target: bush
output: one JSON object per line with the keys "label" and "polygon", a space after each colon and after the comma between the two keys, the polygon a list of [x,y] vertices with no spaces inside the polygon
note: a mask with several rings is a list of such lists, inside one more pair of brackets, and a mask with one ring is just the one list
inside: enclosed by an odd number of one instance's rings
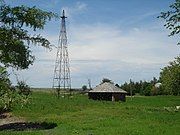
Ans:
{"label": "bush", "polygon": [[0,109],[6,110],[10,110],[17,104],[21,104],[22,106],[28,102],[28,100],[27,96],[21,95],[19,94],[15,88],[15,87],[12,86],[10,81],[8,77],[8,72],[7,74],[6,68],[5,68],[1,66],[0,67]]}
{"label": "bush", "polygon": [[10,81],[8,77],[8,75],[6,70],[7,69],[1,66],[0,67],[0,100],[1,108],[5,109],[3,110],[8,110],[6,109],[10,108],[11,104],[13,101],[13,96],[14,98],[13,93],[13,89],[11,89],[11,86]]}
{"label": "bush", "polygon": [[18,92],[20,95],[24,95],[27,96],[31,94],[31,91],[29,86],[27,85],[25,81],[18,81],[16,88],[17,88]]}
{"label": "bush", "polygon": [[83,85],[82,88],[83,91],[87,90],[87,86],[85,85]]}
{"label": "bush", "polygon": [[102,81],[102,83],[108,82],[109,83],[113,83],[110,79],[106,78],[103,78]]}

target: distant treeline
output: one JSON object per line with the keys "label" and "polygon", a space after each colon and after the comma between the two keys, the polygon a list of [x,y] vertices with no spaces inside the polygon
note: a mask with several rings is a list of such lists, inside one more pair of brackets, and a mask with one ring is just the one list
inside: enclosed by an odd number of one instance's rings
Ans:
{"label": "distant treeline", "polygon": [[169,62],[169,65],[161,69],[159,80],[154,77],[151,81],[142,81],[142,80],[138,82],[133,82],[131,79],[129,83],[126,82],[122,85],[120,87],[125,90],[130,94],[128,95],[133,95],[136,93],[140,93],[138,94],[147,96],[154,95],[180,95],[180,56],[177,56],[174,61]]}
{"label": "distant treeline", "polygon": [[[131,80],[129,81],[131,82],[126,82],[122,85],[119,87],[128,92],[128,95],[132,95],[130,94],[135,95],[136,93],[140,93],[138,94],[147,96],[156,95],[161,95],[165,94],[162,89],[160,85],[162,84],[158,83],[158,79],[156,79],[155,77],[150,81],[144,81],[140,80],[139,82],[135,82]],[[117,83],[116,86],[119,86]]]}
{"label": "distant treeline", "polygon": [[[159,76],[159,80],[154,77],[153,78],[151,81],[144,81],[140,80],[139,82],[135,82],[131,80],[129,82],[125,82],[124,84],[120,86],[117,83],[116,86],[121,88],[127,91],[128,93],[128,95],[133,95],[137,93],[138,93],[141,95],[149,96],[158,95],[180,95],[180,55],[176,57],[175,60],[171,61],[170,61],[168,65],[161,69]],[[102,84],[104,82],[113,82],[109,79],[105,78],[102,80]],[[83,86],[83,88],[81,89],[86,90],[87,88],[87,86]]]}

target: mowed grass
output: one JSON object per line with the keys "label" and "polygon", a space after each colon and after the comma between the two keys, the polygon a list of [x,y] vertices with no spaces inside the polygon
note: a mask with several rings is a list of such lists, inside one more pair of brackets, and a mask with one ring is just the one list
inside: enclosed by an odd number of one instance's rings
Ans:
{"label": "mowed grass", "polygon": [[[18,131],[1,131],[0,133],[1,135],[6,134],[12,135],[16,134],[23,135],[29,134],[34,135],[77,135],[140,135],[180,135],[180,111],[174,111],[175,106],[180,105],[180,96],[165,96],[143,97],[134,97],[131,101],[131,97],[127,97],[127,101],[125,102],[96,101],[89,100],[87,96],[78,94],[74,95],[73,94],[73,98],[62,98],[58,99],[50,93],[44,92],[33,92],[31,100],[31,104],[24,108],[16,107],[12,113],[16,116],[24,117],[27,121],[36,122],[52,122],[58,124],[54,129],[46,130],[40,130]],[[173,107],[170,109],[164,109],[164,107]]]}

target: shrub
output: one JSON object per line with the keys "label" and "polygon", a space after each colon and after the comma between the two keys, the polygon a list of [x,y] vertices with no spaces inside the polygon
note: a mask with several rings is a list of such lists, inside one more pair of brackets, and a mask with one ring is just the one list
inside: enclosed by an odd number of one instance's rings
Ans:
{"label": "shrub", "polygon": [[15,88],[15,87],[12,86],[10,81],[8,77],[8,72],[7,74],[6,68],[5,68],[1,66],[0,67],[0,109],[6,110],[10,110],[17,104],[21,104],[22,106],[28,102],[28,100],[27,96],[21,95],[19,94]]}
{"label": "shrub", "polygon": [[114,83],[109,79],[107,78],[103,78],[102,81],[102,83],[101,84],[106,82],[110,83]]}
{"label": "shrub", "polygon": [[82,88],[83,91],[87,90],[87,86],[85,85],[83,85]]}
{"label": "shrub", "polygon": [[17,88],[18,92],[20,95],[24,95],[27,96],[31,94],[31,91],[29,86],[27,85],[25,81],[18,81],[16,88]]}

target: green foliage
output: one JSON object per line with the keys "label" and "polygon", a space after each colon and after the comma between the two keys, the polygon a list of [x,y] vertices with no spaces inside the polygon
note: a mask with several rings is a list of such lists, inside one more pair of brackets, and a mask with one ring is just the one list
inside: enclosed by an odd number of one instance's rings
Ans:
{"label": "green foliage", "polygon": [[0,93],[0,97],[3,93],[3,90],[9,89],[10,83],[10,79],[9,81],[8,75],[6,70],[7,69],[1,66],[0,67],[0,91],[1,89]]}
{"label": "green foliage", "polygon": [[[51,20],[52,18],[57,17],[59,17],[57,15],[51,12],[44,11],[38,8],[34,7],[19,6],[11,7],[3,2],[1,0],[0,13],[0,63],[1,63],[7,67],[11,66],[12,67],[19,69],[25,69],[29,67],[33,62],[35,58],[32,54],[32,53],[29,46],[32,44],[39,45],[49,49],[51,48],[50,42],[45,38],[38,34],[33,36],[27,31],[29,30],[34,31],[38,30],[43,29],[46,22]],[[0,67],[1,78],[0,83],[0,98],[1,102],[0,105],[5,109],[10,109],[15,106],[14,105],[14,104],[21,103],[26,103],[28,98],[27,96],[30,94],[30,89],[28,85],[24,82],[22,81],[18,82],[17,90],[11,86],[6,70],[4,68]]]}
{"label": "green foliage", "polygon": [[87,86],[85,85],[83,85],[82,88],[83,91],[87,90]]}
{"label": "green foliage", "polygon": [[5,68],[0,66],[0,103],[1,107],[0,108],[5,109],[5,110],[9,108],[11,106],[11,102],[14,102],[12,101],[13,97],[13,91],[11,87],[10,80],[9,80],[7,72]]}
{"label": "green foliage", "polygon": [[16,104],[21,104],[21,106],[22,106],[28,102],[28,97],[23,95],[20,95],[15,88],[16,87],[11,86],[10,80],[9,80],[7,71],[5,70],[7,69],[1,66],[0,67],[0,109],[7,110],[9,110],[13,108]]}
{"label": "green foliage", "polygon": [[[179,35],[180,33],[180,0],[175,0],[175,2],[171,5],[170,6],[171,10],[166,12],[162,12],[160,16],[157,17],[162,18],[166,21],[166,24],[164,26],[171,31],[170,35],[169,36]],[[178,44],[180,44],[179,42]]]}
{"label": "green foliage", "polygon": [[129,83],[126,82],[122,85],[119,87],[121,88],[127,92],[129,93],[126,95],[131,95],[131,91],[133,96],[134,94],[135,96],[135,90],[136,92],[135,87],[135,86],[134,82],[130,81]]}
{"label": "green foliage", "polygon": [[11,89],[3,90],[3,93],[0,97],[0,109],[7,110],[11,110],[18,104],[22,105],[20,106],[22,107],[29,102],[29,101],[28,97],[23,95],[19,95],[15,89],[13,88],[9,88]]}
{"label": "green foliage", "polygon": [[[180,56],[179,56],[172,62],[170,62],[168,66],[163,68],[161,72],[160,73],[160,79],[158,80],[154,77],[151,81],[147,82],[147,81],[134,82],[130,80],[130,82],[129,83],[125,82],[122,86],[121,84],[121,88],[127,91],[129,96],[130,95],[132,90],[132,95],[136,94],[134,93],[140,93],[138,94],[147,96],[164,95],[180,95]],[[160,82],[163,84],[159,86],[161,87],[155,87],[155,84],[159,82]]]}
{"label": "green foliage", "polygon": [[16,88],[17,88],[19,94],[22,95],[29,96],[31,93],[30,87],[27,85],[25,81],[18,81]]}
{"label": "green foliage", "polygon": [[43,29],[47,21],[52,19],[53,17],[57,17],[57,15],[51,12],[47,12],[42,10],[35,7],[27,7],[22,5],[22,6],[11,7],[7,5],[3,4],[0,7],[0,62],[7,66],[10,66],[23,69],[29,68],[27,67],[31,64],[32,64],[35,58],[32,54],[30,48],[29,50],[29,45],[31,44],[35,44],[48,48],[50,48],[50,42],[45,38],[40,35],[30,35],[27,29],[24,28],[29,28],[34,31],[38,29]]}
{"label": "green foliage", "polygon": [[108,82],[111,83],[113,82],[111,80],[107,78],[103,78],[102,81],[102,83]]}
{"label": "green foliage", "polygon": [[162,83],[162,88],[164,89],[164,93],[166,94],[175,95],[180,95],[180,56],[179,56],[172,62],[170,62],[168,66],[164,67],[160,73],[160,80]]}
{"label": "green foliage", "polygon": [[116,87],[120,88],[119,84],[115,84]]}
{"label": "green foliage", "polygon": [[152,95],[151,94],[152,86],[150,85],[148,85],[143,92],[143,95],[148,96]]}
{"label": "green foliage", "polygon": [[160,94],[159,91],[160,88],[156,88],[154,87],[155,85],[158,81],[154,76],[153,79],[150,81],[149,82],[140,80],[139,82],[133,82],[130,78],[130,82],[129,83],[125,82],[124,84],[120,86],[121,88],[128,92],[128,95],[131,95],[131,91],[133,96],[134,95],[137,93],[140,93],[138,94],[147,96],[154,95],[158,95]]}

